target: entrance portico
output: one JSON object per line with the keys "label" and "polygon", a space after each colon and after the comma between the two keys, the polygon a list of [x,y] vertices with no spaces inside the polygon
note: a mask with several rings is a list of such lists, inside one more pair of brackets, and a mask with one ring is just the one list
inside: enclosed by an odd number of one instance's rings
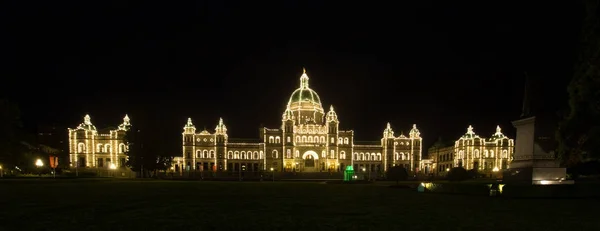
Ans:
{"label": "entrance portico", "polygon": [[318,168],[316,168],[320,165],[318,164],[319,158],[318,154],[315,151],[309,150],[310,151],[306,151],[302,156],[303,162],[303,168],[302,170],[306,172],[318,172]]}

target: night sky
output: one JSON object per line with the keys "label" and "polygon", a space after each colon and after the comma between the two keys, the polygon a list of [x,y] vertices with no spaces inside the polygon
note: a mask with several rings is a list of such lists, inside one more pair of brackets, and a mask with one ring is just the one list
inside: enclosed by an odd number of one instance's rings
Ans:
{"label": "night sky", "polygon": [[260,125],[272,128],[280,127],[282,113],[293,90],[298,87],[302,68],[306,67],[311,87],[319,93],[325,109],[334,104],[343,129],[354,129],[357,140],[379,140],[387,121],[391,122],[395,131],[407,133],[414,122],[419,126],[427,148],[439,137],[452,141],[464,133],[471,123],[478,134],[489,138],[498,123],[513,138],[514,130],[509,123],[520,116],[526,71],[535,81],[536,92],[546,111],[552,112],[566,104],[566,85],[572,73],[580,27],[580,6],[574,1],[532,3],[500,1],[481,1],[468,3],[419,1],[415,2],[394,1],[387,5],[364,2],[327,4],[322,1],[282,1],[276,5],[251,1],[225,1],[105,2],[12,1],[3,3],[0,9],[0,22],[4,32],[0,49],[3,95],[20,104],[25,125],[32,129],[47,125],[76,127],[89,112],[96,127],[117,126],[126,112],[131,117],[132,123],[179,154],[182,128],[187,118],[192,117],[197,128],[213,130],[219,117],[224,117],[231,138],[257,138]]}

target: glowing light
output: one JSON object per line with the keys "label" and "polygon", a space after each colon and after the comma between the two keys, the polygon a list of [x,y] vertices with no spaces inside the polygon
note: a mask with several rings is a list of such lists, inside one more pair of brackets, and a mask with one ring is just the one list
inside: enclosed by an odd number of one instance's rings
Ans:
{"label": "glowing light", "polygon": [[37,159],[35,163],[36,166],[38,167],[42,167],[44,165],[41,159]]}
{"label": "glowing light", "polygon": [[498,172],[499,171],[498,167],[494,167],[493,170],[493,172]]}
{"label": "glowing light", "polygon": [[113,170],[116,169],[116,165],[114,163],[110,163],[109,168]]}

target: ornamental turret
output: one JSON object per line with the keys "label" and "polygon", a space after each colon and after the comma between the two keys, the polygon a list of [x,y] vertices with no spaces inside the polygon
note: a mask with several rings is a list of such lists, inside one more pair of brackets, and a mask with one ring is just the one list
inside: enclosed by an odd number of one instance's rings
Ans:
{"label": "ornamental turret", "polygon": [[285,133],[291,133],[293,132],[293,128],[295,124],[295,118],[292,111],[288,108],[287,107],[282,116],[282,129],[283,129]]}
{"label": "ornamental turret", "polygon": [[331,104],[329,112],[327,113],[326,120],[327,125],[329,134],[336,134],[338,131],[339,123],[337,115],[332,105]]}
{"label": "ornamental turret", "polygon": [[130,120],[130,119],[127,114],[126,114],[124,118],[123,119],[123,123],[118,126],[118,130],[127,131],[131,127]]}
{"label": "ornamental turret", "polygon": [[420,133],[418,129],[417,130],[417,125],[415,124],[413,124],[413,126],[409,133],[409,137],[412,139],[420,139],[421,137],[420,138]]}
{"label": "ornamental turret", "polygon": [[218,124],[215,129],[216,143],[220,146],[224,145],[227,141],[228,138],[226,125],[224,123],[222,118],[220,118]]}
{"label": "ornamental turret", "polygon": [[84,117],[84,122],[80,124],[77,128],[78,129],[94,131],[96,131],[96,127],[92,124],[91,119],[91,117],[87,113]]}
{"label": "ornamental turret", "polygon": [[386,128],[385,128],[383,133],[383,137],[387,139],[388,138],[394,138],[394,133],[391,127],[391,125],[388,121]]}
{"label": "ornamental turret", "polygon": [[186,125],[184,127],[184,132],[182,133],[187,134],[195,134],[196,129],[193,123],[192,124],[192,119],[190,118],[188,118]]}

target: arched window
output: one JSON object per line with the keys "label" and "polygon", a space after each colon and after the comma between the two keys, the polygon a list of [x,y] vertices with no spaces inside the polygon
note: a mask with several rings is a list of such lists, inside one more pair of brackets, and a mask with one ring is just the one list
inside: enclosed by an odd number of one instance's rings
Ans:
{"label": "arched window", "polygon": [[306,136],[302,136],[302,142],[306,143],[307,141],[307,140]]}
{"label": "arched window", "polygon": [[364,153],[361,152],[359,156],[359,160],[365,160],[365,156]]}
{"label": "arched window", "polygon": [[216,151],[212,150],[208,153],[210,153],[209,158],[215,158],[215,152]]}
{"label": "arched window", "polygon": [[300,157],[299,152],[297,149],[295,152],[295,158],[299,158]]}
{"label": "arched window", "polygon": [[247,156],[245,151],[242,151],[240,152],[241,156],[240,154],[240,159],[247,159]]}
{"label": "arched window", "polygon": [[233,152],[232,151],[228,151],[227,158],[228,159],[233,159]]}
{"label": "arched window", "polygon": [[480,158],[479,153],[480,155],[479,150],[475,149],[477,150],[474,150],[475,159],[476,158]]}
{"label": "arched window", "polygon": [[[484,158],[486,158],[490,157],[489,155],[489,151],[488,150],[484,150]],[[492,157],[494,156],[490,156]]]}
{"label": "arched window", "polygon": [[380,161],[382,160],[382,156],[381,153],[377,153],[377,160]]}
{"label": "arched window", "polygon": [[260,151],[259,154],[259,158],[262,159],[263,159],[263,151]]}
{"label": "arched window", "polygon": [[240,159],[239,152],[240,151],[234,151],[234,159]]}
{"label": "arched window", "polygon": [[338,144],[343,144],[343,139],[344,138],[340,137],[338,139]]}
{"label": "arched window", "polygon": [[207,150],[203,150],[202,153],[202,157],[200,158],[207,158],[208,154],[208,151]]}
{"label": "arched window", "polygon": [[300,136],[296,136],[296,141],[297,143],[301,142]]}
{"label": "arched window", "polygon": [[346,138],[344,138],[344,144],[349,144],[349,140],[346,136]]}
{"label": "arched window", "polygon": [[333,159],[335,158],[335,152],[336,151],[332,150],[330,152],[330,158]]}
{"label": "arched window", "polygon": [[83,143],[79,143],[77,148],[77,152],[80,153],[86,152],[85,151],[85,144]]}
{"label": "arched window", "polygon": [[308,142],[311,143],[313,142],[313,137],[312,136],[308,136]]}
{"label": "arched window", "polygon": [[277,157],[278,159],[278,154],[277,150],[273,150],[272,153],[272,158],[276,159]]}
{"label": "arched window", "polygon": [[278,136],[276,137],[275,138],[275,143],[281,143],[280,137]]}
{"label": "arched window", "polygon": [[321,154],[321,158],[326,158],[326,152],[324,149]]}
{"label": "arched window", "polygon": [[286,158],[291,158],[291,151],[292,150],[288,149],[286,151]]}
{"label": "arched window", "polygon": [[274,143],[274,137],[273,136],[269,136],[268,140],[269,138],[269,143]]}
{"label": "arched window", "polygon": [[125,151],[125,144],[124,143],[120,143],[119,146],[119,153],[124,153]]}
{"label": "arched window", "polygon": [[96,148],[96,152],[100,153],[101,152],[103,151],[102,148],[103,147],[102,144],[97,144]]}
{"label": "arched window", "polygon": [[259,155],[257,151],[254,151],[253,154],[253,158],[255,159],[259,159]]}
{"label": "arched window", "polygon": [[508,151],[507,150],[503,150],[502,152],[502,156],[504,156],[501,158],[508,158]]}
{"label": "arched window", "polygon": [[315,143],[318,143],[319,141],[319,137],[318,136],[314,136],[313,140],[314,140]]}
{"label": "arched window", "polygon": [[335,140],[332,136],[331,139],[331,141],[330,141],[333,145],[335,141]]}
{"label": "arched window", "polygon": [[104,152],[111,152],[112,146],[110,144],[106,144],[104,147],[105,151],[104,149]]}
{"label": "arched window", "polygon": [[400,152],[400,156],[399,156],[401,160],[405,160],[405,156],[403,152]]}
{"label": "arched window", "polygon": [[320,142],[322,143],[326,143],[326,140],[324,136],[323,136],[321,137],[320,138]]}
{"label": "arched window", "polygon": [[340,159],[346,159],[346,156],[345,151],[340,151],[340,157],[339,155]]}
{"label": "arched window", "polygon": [[290,143],[291,141],[291,140],[290,136],[287,136],[287,142]]}
{"label": "arched window", "polygon": [[200,158],[201,154],[201,150],[197,150],[196,153],[196,157],[195,155],[196,158]]}

